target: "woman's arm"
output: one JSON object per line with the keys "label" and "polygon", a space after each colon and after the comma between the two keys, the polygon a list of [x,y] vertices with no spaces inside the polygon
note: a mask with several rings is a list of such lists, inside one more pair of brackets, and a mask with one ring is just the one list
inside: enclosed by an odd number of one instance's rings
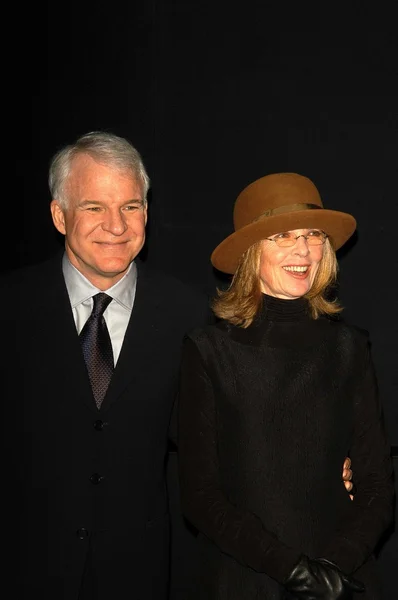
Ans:
{"label": "woman's arm", "polygon": [[334,538],[325,552],[325,557],[337,563],[344,572],[350,573],[357,569],[374,551],[378,541],[393,519],[393,507],[394,493],[392,460],[390,454],[390,445],[386,434],[382,408],[378,393],[377,380],[368,344],[363,377],[359,385],[354,404],[354,427],[353,438],[350,454],[355,473],[355,499],[347,516],[340,522]]}
{"label": "woman's arm", "polygon": [[242,564],[260,572],[264,572],[281,583],[285,581],[300,557],[300,552],[283,544],[270,532],[265,529],[260,519],[255,514],[238,508],[228,500],[220,484],[217,444],[217,428],[214,393],[213,387],[198,350],[193,341],[187,337],[183,348],[179,402],[179,424],[178,449],[182,510],[188,520],[203,534],[216,544],[225,553],[231,556]]}

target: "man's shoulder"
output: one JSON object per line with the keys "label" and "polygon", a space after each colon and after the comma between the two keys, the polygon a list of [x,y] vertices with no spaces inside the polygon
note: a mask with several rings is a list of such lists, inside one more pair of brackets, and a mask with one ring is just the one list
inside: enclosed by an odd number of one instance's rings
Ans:
{"label": "man's shoulder", "polygon": [[58,290],[62,289],[63,281],[61,264],[58,257],[53,257],[39,262],[20,266],[4,271],[0,276],[0,317],[2,324],[6,321],[11,322],[15,320],[28,320],[39,312],[45,315],[45,301],[57,294]]}
{"label": "man's shoulder", "polygon": [[2,289],[11,289],[17,287],[22,287],[26,289],[29,286],[35,286],[35,288],[47,281],[48,277],[53,276],[56,272],[61,273],[61,254],[58,253],[54,255],[37,262],[23,265],[4,270],[0,275],[0,285]]}
{"label": "man's shoulder", "polygon": [[177,317],[184,321],[185,325],[187,331],[198,325],[211,321],[210,298],[208,294],[201,288],[188,283],[171,274],[163,272],[146,264],[137,263],[138,272],[137,287],[137,292],[141,298],[150,296],[156,299],[157,309],[163,312],[165,318],[175,319]]}
{"label": "man's shoulder", "polygon": [[140,279],[147,285],[156,288],[158,297],[167,302],[168,300],[173,302],[182,304],[187,302],[204,303],[208,304],[209,300],[209,296],[204,289],[198,286],[188,283],[169,273],[164,272],[147,264],[137,263],[138,271],[138,285],[140,285]]}

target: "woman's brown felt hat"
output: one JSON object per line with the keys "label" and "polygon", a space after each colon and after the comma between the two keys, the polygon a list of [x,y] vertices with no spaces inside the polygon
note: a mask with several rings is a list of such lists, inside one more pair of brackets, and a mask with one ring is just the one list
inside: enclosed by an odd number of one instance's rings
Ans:
{"label": "woman's brown felt hat", "polygon": [[312,181],[306,177],[295,173],[278,173],[265,176],[249,184],[239,195],[234,206],[233,218],[235,231],[219,244],[212,253],[211,262],[214,267],[223,272],[233,274],[243,253],[253,244],[277,233],[297,229],[318,228],[328,234],[330,242],[335,250],[339,249],[351,236],[356,228],[356,221],[352,215],[337,211],[324,209],[322,201],[318,190]]}

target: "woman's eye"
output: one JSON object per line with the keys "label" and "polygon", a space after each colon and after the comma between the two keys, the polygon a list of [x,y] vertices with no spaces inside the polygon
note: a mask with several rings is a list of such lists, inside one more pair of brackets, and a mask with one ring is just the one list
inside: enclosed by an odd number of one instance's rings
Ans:
{"label": "woman's eye", "polygon": [[313,237],[322,237],[322,232],[318,230],[310,230],[307,235]]}
{"label": "woman's eye", "polygon": [[283,232],[276,235],[275,238],[280,239],[286,239],[292,236],[291,235],[289,232]]}

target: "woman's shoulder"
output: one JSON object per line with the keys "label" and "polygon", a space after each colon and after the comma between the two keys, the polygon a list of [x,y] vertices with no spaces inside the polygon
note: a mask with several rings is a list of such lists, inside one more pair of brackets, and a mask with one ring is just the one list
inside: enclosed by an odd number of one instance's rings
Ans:
{"label": "woman's shoulder", "polygon": [[213,344],[223,338],[228,338],[232,326],[227,321],[221,320],[216,320],[213,322],[193,329],[185,335],[185,341],[189,340],[198,346],[205,344]]}
{"label": "woman's shoulder", "polygon": [[357,349],[360,347],[366,348],[370,342],[370,335],[368,330],[353,323],[340,316],[337,318],[329,318],[323,319],[336,337],[336,341],[343,347]]}
{"label": "woman's shoulder", "polygon": [[327,322],[336,328],[336,329],[346,333],[348,335],[356,336],[365,339],[369,338],[369,332],[367,329],[363,328],[348,320],[344,317],[339,315],[336,317],[326,317]]}

